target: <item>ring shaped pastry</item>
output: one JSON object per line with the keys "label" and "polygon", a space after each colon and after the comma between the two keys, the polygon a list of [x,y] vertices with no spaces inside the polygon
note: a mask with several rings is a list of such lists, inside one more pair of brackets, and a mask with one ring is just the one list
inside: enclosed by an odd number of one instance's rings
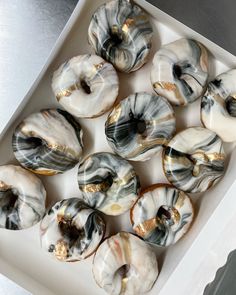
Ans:
{"label": "ring shaped pastry", "polygon": [[236,69],[233,69],[217,76],[213,81],[209,83],[208,88],[205,94],[202,99],[201,108],[201,119],[204,126],[210,129],[215,132],[221,137],[223,141],[227,142],[231,142],[236,141],[236,81]]}
{"label": "ring shaped pastry", "polygon": [[110,153],[104,152],[96,153],[89,156],[80,164],[78,171],[78,180],[79,188],[82,193],[83,200],[90,206],[108,215],[119,215],[130,209],[131,207],[138,197],[140,186],[139,178],[136,174],[134,169],[128,161]]}
{"label": "ring shaped pastry", "polygon": [[153,66],[151,72],[151,80],[154,90],[160,95],[165,97],[174,105],[183,106],[193,102],[203,94],[207,82],[208,74],[208,54],[206,48],[199,42],[189,39],[181,39],[163,46],[155,55],[153,61]]}
{"label": "ring shaped pastry", "polygon": [[177,242],[188,230],[193,220],[194,212],[190,198],[183,192],[167,184],[157,184],[159,185],[154,185],[146,189],[142,192],[140,197],[132,208],[130,216],[132,225],[135,232],[146,241],[159,246],[168,246]]}
{"label": "ring shaped pastry", "polygon": [[142,92],[140,93],[132,94],[118,104],[112,111],[108,117],[105,127],[105,131],[108,142],[114,152],[115,152],[124,158],[135,161],[145,161],[151,158],[155,154],[160,151],[165,144],[172,138],[176,128],[176,123],[173,109],[166,99],[158,95]]}
{"label": "ring shaped pastry", "polygon": [[121,232],[106,239],[99,247],[95,255],[93,263],[93,273],[96,283],[109,294],[115,295],[122,294],[140,294],[148,292],[152,287],[158,275],[158,267],[156,257],[150,246],[139,238],[127,232]]}
{"label": "ring shaped pastry", "polygon": [[17,127],[14,132],[12,141],[14,154],[16,158],[22,166],[37,174],[52,175],[64,172],[74,167],[81,158],[83,145],[82,140],[83,132],[78,122],[67,112],[57,109],[47,109],[37,113],[32,114],[23,120]]}
{"label": "ring shaped pastry", "polygon": [[72,198],[68,199],[65,199],[58,202],[50,209],[41,222],[40,229],[41,245],[43,249],[50,253],[60,261],[69,262],[82,260],[93,254],[104,237],[105,231],[105,224],[102,218],[98,212],[94,210],[77,198]]}
{"label": "ring shaped pastry", "polygon": [[19,166],[9,165],[0,166],[0,228],[4,228],[14,230],[26,229],[34,225],[39,222],[42,218],[45,212],[45,206],[46,192],[42,183],[40,179],[32,173],[26,170]]}
{"label": "ring shaped pastry", "polygon": [[60,66],[53,74],[52,83],[52,89],[58,101],[68,112],[77,117],[93,118],[101,115],[111,108],[117,98],[119,87],[119,83],[117,74],[113,66],[98,56],[88,54],[74,57]]}
{"label": "ring shaped pastry", "polygon": [[106,60],[110,62],[120,71],[125,72],[129,72],[137,70],[146,62],[151,46],[151,40],[153,31],[147,15],[141,8],[127,0],[113,0],[102,5],[98,8],[92,17],[88,31],[88,36],[89,42],[92,46],[97,54],[101,56]]}
{"label": "ring shaped pastry", "polygon": [[217,183],[223,177],[225,166],[225,155],[223,147],[223,143],[219,136],[214,132],[205,128],[199,127],[191,127],[177,134],[169,143],[163,153],[163,164],[164,172],[168,180],[177,188],[186,192],[193,193],[203,192],[205,191]]}

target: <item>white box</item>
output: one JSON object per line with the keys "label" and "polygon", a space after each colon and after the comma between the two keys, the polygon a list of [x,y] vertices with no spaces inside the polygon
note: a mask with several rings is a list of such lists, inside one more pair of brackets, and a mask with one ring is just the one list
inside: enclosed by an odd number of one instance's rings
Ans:
{"label": "white box", "polygon": [[[191,195],[196,207],[196,218],[193,226],[188,234],[176,244],[166,249],[156,249],[160,270],[160,275],[150,294],[169,295],[197,295],[202,294],[206,284],[213,279],[216,271],[226,260],[228,253],[236,246],[236,237],[232,230],[236,223],[236,200],[236,184],[235,180],[236,172],[236,151],[231,154],[226,173],[222,181],[208,192],[202,195]],[[39,240],[39,224],[27,230],[15,231],[0,230],[0,271],[5,275],[34,294],[46,295],[53,294],[73,295],[100,294],[105,294],[94,282],[91,271],[92,257],[84,261],[73,263],[64,263],[54,260],[41,250]],[[33,112],[45,108],[58,106],[51,90],[51,79],[53,71],[65,60],[76,55],[93,52],[87,41],[87,30],[91,16],[95,10],[105,0],[80,0],[54,48],[45,66],[29,92],[1,135],[0,142],[0,164],[16,163],[11,149],[11,139],[14,128],[24,117]],[[149,75],[153,55],[160,45],[173,41],[183,36],[193,38],[205,44],[212,54],[211,78],[224,71],[236,65],[236,57],[143,0],[136,0],[151,16],[154,29],[154,37],[152,51],[148,62],[143,68],[131,74],[119,74],[121,88],[119,96],[123,98],[135,91],[152,91]],[[56,201],[63,198],[79,196],[76,180],[77,167],[64,174],[50,177],[41,177],[46,187],[48,195],[48,207]],[[90,120],[86,119],[79,120],[85,131],[85,155],[97,151],[110,151],[104,132],[104,124],[107,114],[99,118]],[[160,182],[166,182],[161,165],[161,156],[157,155],[147,162],[133,164],[141,179],[141,183],[143,187]],[[177,129],[180,130],[188,126],[200,125],[200,100],[185,108],[176,108],[177,118]],[[114,233],[122,229],[131,231],[128,213],[120,217],[108,217],[108,234]],[[234,145],[226,145],[226,151],[230,154],[233,149]]]}

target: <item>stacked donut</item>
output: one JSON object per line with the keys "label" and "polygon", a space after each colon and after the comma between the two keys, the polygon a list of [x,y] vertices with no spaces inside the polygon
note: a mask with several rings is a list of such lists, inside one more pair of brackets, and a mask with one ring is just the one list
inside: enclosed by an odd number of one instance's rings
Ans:
{"label": "stacked donut", "polygon": [[[40,231],[42,248],[60,261],[69,262],[82,260],[96,252],[93,263],[93,274],[98,285],[110,294],[136,294],[150,291],[158,275],[158,265],[152,246],[166,247],[174,244],[184,236],[190,228],[194,218],[194,209],[191,198],[187,195],[204,192],[216,184],[223,176],[225,169],[225,154],[222,141],[230,142],[236,140],[234,129],[230,128],[236,118],[236,69],[223,73],[207,85],[208,77],[208,52],[202,43],[191,39],[180,39],[161,47],[154,56],[151,74],[151,84],[155,93],[139,92],[117,101],[119,90],[119,80],[117,71],[128,73],[136,71],[144,65],[150,52],[153,31],[147,14],[138,6],[127,0],[112,0],[99,7],[93,15],[88,30],[89,42],[97,55],[88,54],[76,56],[63,63],[53,74],[52,89],[57,101],[66,110],[56,109],[45,109],[30,115],[17,125],[12,138],[13,153],[21,166],[5,165],[0,167],[0,227],[14,230],[25,229],[35,225],[41,220]],[[78,198],[66,198],[57,202],[45,213],[46,191],[42,182],[35,174],[43,175],[47,177],[68,171],[77,165]],[[83,131],[77,118],[95,118],[109,111],[104,130],[108,144],[113,152],[99,152],[83,157]],[[142,190],[138,176],[129,161],[146,161],[162,151],[163,171],[169,183],[157,183]],[[201,119],[204,126],[191,127],[176,133],[176,119],[173,106],[186,106],[201,97]],[[117,216],[129,211],[131,224],[135,234],[121,231],[111,236],[107,232],[104,215]]]}

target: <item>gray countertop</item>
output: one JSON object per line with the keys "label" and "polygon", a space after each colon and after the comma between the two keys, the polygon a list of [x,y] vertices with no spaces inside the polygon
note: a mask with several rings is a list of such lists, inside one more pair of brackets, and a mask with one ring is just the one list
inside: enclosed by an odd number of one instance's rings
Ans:
{"label": "gray countertop", "polygon": [[[0,0],[0,108],[0,133],[8,121],[23,98],[40,71],[54,44],[75,6],[78,0]],[[212,0],[180,0],[182,1],[170,0],[166,1],[160,0],[148,0],[152,3],[221,46],[232,53],[236,55],[235,27],[234,23],[236,6],[236,2],[233,0],[218,1]],[[204,295],[236,295],[236,289],[235,271],[236,267],[236,253],[230,255],[227,265],[218,272],[215,280],[206,289]],[[14,287],[8,281],[1,278],[0,283],[7,291],[1,295],[12,294],[17,294]],[[21,288],[19,292],[23,292]]]}

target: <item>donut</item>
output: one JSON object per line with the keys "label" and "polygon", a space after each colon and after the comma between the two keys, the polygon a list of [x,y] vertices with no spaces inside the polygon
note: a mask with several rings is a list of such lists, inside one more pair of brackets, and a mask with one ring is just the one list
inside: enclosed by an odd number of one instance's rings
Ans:
{"label": "donut", "polygon": [[183,192],[167,184],[156,184],[142,191],[141,196],[133,206],[130,213],[131,222],[135,233],[148,242],[163,247],[174,244],[188,231],[193,220],[194,214],[193,206],[189,197]]}
{"label": "donut", "polygon": [[50,209],[41,222],[40,227],[40,231],[41,247],[51,255],[61,261],[70,262],[83,260],[93,254],[104,237],[105,231],[105,224],[99,213],[91,208],[78,198],[68,198],[70,199],[65,199],[58,202]]}
{"label": "donut", "polygon": [[171,139],[175,131],[176,126],[176,122],[173,109],[166,99],[158,95],[143,92],[139,93],[136,93],[129,96],[114,107],[105,124],[105,131],[108,142],[113,151],[122,157],[134,161],[145,161],[151,158],[155,154],[160,151],[165,144]]}
{"label": "donut", "polygon": [[150,246],[139,238],[127,232],[121,232],[106,239],[99,247],[94,257],[93,266],[93,273],[96,283],[108,293],[113,295],[124,294],[124,295],[145,293],[150,290],[155,282],[158,275],[158,267],[156,257]]}
{"label": "donut", "polygon": [[79,165],[78,174],[78,181],[79,189],[82,195],[83,200],[91,207],[96,209],[108,215],[119,215],[130,209],[131,207],[138,197],[140,186],[139,178],[136,174],[134,169],[128,161],[111,153],[105,152],[101,152],[99,153],[91,154]]}
{"label": "donut", "polygon": [[18,230],[25,229],[31,227],[40,221],[44,215],[45,211],[45,206],[46,192],[44,187],[40,179],[32,173],[26,170],[19,166],[11,165],[4,165],[0,167],[0,228],[3,228],[13,230]]}
{"label": "donut", "polygon": [[117,74],[113,66],[100,57],[95,55],[87,54],[74,57],[64,63],[54,72],[52,80],[52,86],[53,92],[57,100],[63,107],[66,110],[73,115],[77,117],[91,118],[100,116],[112,107],[117,97],[119,88],[119,82]]}
{"label": "donut", "polygon": [[148,16],[142,9],[129,0],[112,0],[100,6],[93,15],[88,30],[88,38],[89,42],[97,54],[114,65],[117,70],[128,73],[139,69],[146,61],[150,51],[153,32]]}
{"label": "donut", "polygon": [[201,119],[204,126],[211,130],[215,132],[221,137],[223,141],[227,142],[231,142],[236,141],[236,81],[236,69],[233,69],[219,75],[214,80],[209,83],[208,88],[205,94],[202,99],[201,106]]}
{"label": "donut", "polygon": [[171,104],[178,106],[184,106],[195,101],[197,99],[204,93],[208,77],[208,53],[205,47],[200,43],[194,40],[183,38],[163,46],[156,53],[153,60],[153,64],[151,72],[151,81],[154,89],[158,94],[167,98]]}
{"label": "donut", "polygon": [[58,173],[62,173],[74,167],[81,158],[83,145],[82,140],[83,132],[78,122],[68,113],[59,109],[47,109],[30,115],[21,122],[15,129],[12,140],[13,151],[16,158],[24,168],[26,168],[37,174],[49,175],[53,175]]}
{"label": "donut", "polygon": [[172,138],[166,147],[163,154],[163,166],[164,172],[169,182],[179,189],[189,193],[194,193],[203,192],[215,185],[223,176],[225,168],[225,153],[223,147],[223,143],[219,136],[214,132],[202,127],[191,127],[182,131]]}

